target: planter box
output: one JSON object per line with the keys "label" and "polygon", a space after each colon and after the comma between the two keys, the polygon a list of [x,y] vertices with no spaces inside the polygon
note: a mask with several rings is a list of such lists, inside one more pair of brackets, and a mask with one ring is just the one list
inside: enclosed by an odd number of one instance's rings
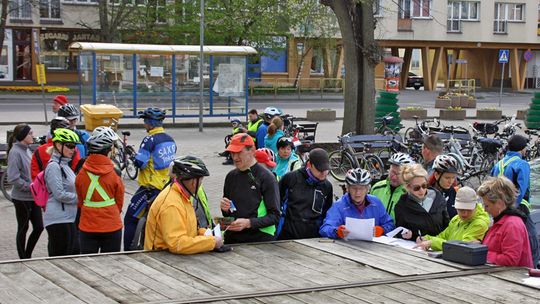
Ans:
{"label": "planter box", "polygon": [[438,108],[445,109],[451,106],[451,100],[447,99],[441,99],[437,98],[435,104],[435,108]]}
{"label": "planter box", "polygon": [[465,103],[465,106],[468,102],[469,96],[467,95],[460,95],[460,102],[462,107]]}
{"label": "planter box", "polygon": [[427,109],[419,109],[411,110],[401,109],[400,112],[400,117],[403,119],[407,119],[411,120],[415,118],[412,117],[416,116],[420,119],[426,119],[427,117]]}
{"label": "planter box", "polygon": [[461,105],[461,97],[459,96],[453,96],[449,97],[451,98],[451,106],[454,107],[460,107]]}
{"label": "planter box", "polygon": [[465,120],[466,116],[466,110],[462,109],[463,110],[455,110],[441,109],[440,112],[439,118],[443,120]]}
{"label": "planter box", "polygon": [[477,103],[476,99],[467,99],[467,100],[463,102],[461,106],[467,108],[476,108]]}
{"label": "planter box", "polygon": [[527,116],[528,109],[524,109],[520,110],[517,110],[517,112],[516,119],[523,120],[527,119],[526,118],[526,114]]}
{"label": "planter box", "polygon": [[486,110],[478,109],[476,113],[476,117],[477,119],[486,120],[496,120],[501,119],[502,115],[502,110]]}
{"label": "planter box", "polygon": [[336,111],[334,110],[308,110],[307,112],[306,119],[309,121],[334,121],[336,118]]}

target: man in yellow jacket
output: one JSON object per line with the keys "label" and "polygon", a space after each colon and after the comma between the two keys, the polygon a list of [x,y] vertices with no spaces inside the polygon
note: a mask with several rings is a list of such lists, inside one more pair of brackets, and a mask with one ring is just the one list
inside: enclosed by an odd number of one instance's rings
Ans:
{"label": "man in yellow jacket", "polygon": [[197,193],[204,177],[210,175],[204,163],[198,158],[190,156],[176,158],[171,165],[171,173],[175,176],[172,183],[161,191],[150,208],[146,224],[144,250],[167,250],[172,253],[183,254],[192,254],[211,251],[216,248],[220,248],[223,244],[222,236],[204,235],[210,223],[203,223],[205,216],[197,216],[197,212],[205,212]]}

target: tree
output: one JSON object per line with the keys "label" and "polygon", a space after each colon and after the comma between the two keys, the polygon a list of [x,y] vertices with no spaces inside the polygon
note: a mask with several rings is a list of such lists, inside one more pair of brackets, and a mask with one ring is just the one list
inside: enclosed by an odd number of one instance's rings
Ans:
{"label": "tree", "polygon": [[1,12],[0,13],[0,53],[1,53],[3,46],[3,42],[5,38],[5,29],[7,21],[8,12],[9,8],[9,0],[1,0],[0,7]]}
{"label": "tree", "polygon": [[381,58],[380,48],[374,39],[375,21],[373,14],[373,0],[320,0],[321,4],[328,6],[333,10],[337,18],[341,33],[344,47],[345,77],[345,95],[344,118],[342,129],[342,133],[353,132],[360,134],[372,134],[374,129],[374,114],[375,80],[374,68]]}

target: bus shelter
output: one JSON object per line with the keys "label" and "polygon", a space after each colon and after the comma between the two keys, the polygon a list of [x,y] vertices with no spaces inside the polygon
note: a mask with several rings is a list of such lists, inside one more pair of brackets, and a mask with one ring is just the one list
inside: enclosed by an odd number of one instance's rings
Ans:
{"label": "bus shelter", "polygon": [[135,117],[138,111],[148,107],[159,107],[167,109],[169,117],[199,117],[199,110],[201,77],[204,84],[203,101],[203,116],[208,117],[227,116],[246,116],[248,107],[248,56],[258,54],[254,48],[245,46],[204,46],[203,76],[199,76],[199,67],[200,45],[155,45],[76,42],[70,45],[69,50],[78,54],[78,64],[80,91],[79,98],[80,104],[112,104],[124,111],[124,117]]}

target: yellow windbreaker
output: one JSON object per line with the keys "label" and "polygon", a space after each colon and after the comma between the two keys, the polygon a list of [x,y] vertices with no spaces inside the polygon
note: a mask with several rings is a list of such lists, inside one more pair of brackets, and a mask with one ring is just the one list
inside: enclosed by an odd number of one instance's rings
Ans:
{"label": "yellow windbreaker", "polygon": [[215,243],[213,236],[204,236],[205,228],[198,229],[196,215],[188,195],[184,189],[180,189],[178,185],[174,183],[162,190],[153,203],[149,211],[146,225],[144,250],[157,250],[162,249],[179,254],[194,254],[213,250]]}

